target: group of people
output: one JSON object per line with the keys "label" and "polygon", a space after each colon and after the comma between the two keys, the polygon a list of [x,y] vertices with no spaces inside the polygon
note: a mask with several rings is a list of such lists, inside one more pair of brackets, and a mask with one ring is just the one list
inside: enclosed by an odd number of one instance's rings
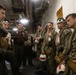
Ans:
{"label": "group of people", "polygon": [[[68,15],[67,16],[64,20],[64,18],[58,18],[57,21],[57,26],[59,30],[59,32],[56,32],[54,27],[53,22],[48,22],[45,28],[39,24],[38,27],[38,29],[36,33],[36,37],[35,41],[37,50],[37,56],[39,59],[40,63],[38,66],[38,68],[40,64],[40,67],[42,65],[41,62],[47,62],[47,63],[49,66],[49,71],[50,75],[54,75],[56,74],[56,70],[58,70],[57,67],[60,69],[63,67],[60,66],[62,65],[66,68],[63,68],[63,69],[58,71],[58,72],[61,71],[63,72],[57,73],[58,74],[63,75],[60,73],[64,73],[64,75],[75,75],[76,73],[75,69],[76,69],[75,65],[76,67],[76,13],[72,13]],[[40,70],[36,72],[36,74],[40,74],[41,71]]]}
{"label": "group of people", "polygon": [[5,63],[5,60],[9,62],[10,62],[13,75],[19,75],[19,71],[16,58],[15,53],[12,51],[7,49],[9,48],[11,44],[10,39],[10,37],[11,39],[10,34],[7,30],[9,24],[6,20],[5,22],[3,21],[6,16],[5,15],[5,10],[6,10],[1,4],[0,7],[0,75],[8,75],[9,74]]}
{"label": "group of people", "polygon": [[19,69],[21,65],[24,66],[28,65],[27,64],[27,60],[28,60],[28,64],[31,66],[33,66],[32,59],[32,51],[33,41],[32,43],[33,40],[31,34],[30,34],[28,29],[23,29],[23,25],[19,23],[17,26],[18,30],[13,34],[14,45],[15,53],[17,58]]}
{"label": "group of people", "polygon": [[[32,46],[33,42],[32,44],[32,38],[29,33],[28,29],[24,29],[22,24],[18,23],[17,26],[18,30],[17,31],[12,33],[9,31],[8,30],[8,29],[10,25],[10,23],[9,22],[4,20],[5,16],[6,18],[5,14],[6,10],[1,4],[0,7],[0,75],[9,75],[9,73],[6,61],[10,63],[10,65],[12,72],[13,75],[20,75],[20,71],[19,70],[24,68],[20,66],[26,66],[27,65],[27,61],[26,61],[28,58],[28,64],[31,66],[33,66],[32,59]],[[12,45],[13,43],[13,47]]]}
{"label": "group of people", "polygon": [[[37,57],[36,55],[37,60],[41,63],[38,64],[39,69],[44,70],[46,70],[45,67],[49,70],[46,72],[49,72],[48,75],[56,75],[56,69],[59,64],[59,68],[61,64],[65,64],[65,66],[64,75],[75,75],[76,73],[76,13],[72,13],[68,15],[67,15],[65,19],[61,18],[58,18],[57,20],[57,24],[59,31],[59,33],[57,33],[54,27],[54,26],[53,22],[48,22],[45,28],[40,24],[37,26],[37,30],[35,34],[35,36],[33,36],[30,34],[28,29],[23,29],[23,25],[19,23],[17,25],[18,30],[15,32],[14,33],[12,37],[11,35],[7,30],[9,26],[9,22],[7,21],[3,21],[6,16],[5,17],[5,13],[6,9],[1,5],[0,6],[0,75],[8,75],[8,72],[5,62],[6,61],[10,62],[11,66],[11,68],[13,75],[20,75],[19,70],[21,66],[22,64],[22,66],[26,66],[27,65],[27,61],[26,61],[28,58],[28,64],[31,66],[33,66],[32,59],[32,47],[34,46],[35,51],[37,52]],[[14,50],[11,50],[11,42],[12,42],[11,38],[13,39],[14,45]],[[63,73],[61,72],[57,74]]]}

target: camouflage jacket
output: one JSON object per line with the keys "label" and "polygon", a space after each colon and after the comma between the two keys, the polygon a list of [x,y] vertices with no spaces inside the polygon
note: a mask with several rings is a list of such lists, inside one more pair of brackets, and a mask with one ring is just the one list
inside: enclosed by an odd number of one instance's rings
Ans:
{"label": "camouflage jacket", "polygon": [[[66,54],[69,52],[69,57],[74,57],[75,56],[76,58],[76,28],[75,31],[73,38],[71,40],[71,46],[69,51],[68,48],[68,47],[70,39],[69,38],[65,48],[63,53]],[[71,35],[70,36],[71,38]]]}
{"label": "camouflage jacket", "polygon": [[58,53],[61,48],[65,49],[64,48],[70,36],[71,32],[72,31],[68,28],[63,28],[59,33],[59,40],[60,40],[58,44],[57,45],[57,49],[56,53]]}
{"label": "camouflage jacket", "polygon": [[47,33],[47,31],[44,36],[44,41],[42,46],[42,50],[46,50],[50,47],[54,48],[55,46],[56,35],[57,33],[53,28],[51,36],[48,36]]}
{"label": "camouflage jacket", "polygon": [[39,45],[43,42],[44,38],[44,32],[46,32],[42,29],[41,31],[37,31],[36,33],[36,37],[40,37],[38,45]]}

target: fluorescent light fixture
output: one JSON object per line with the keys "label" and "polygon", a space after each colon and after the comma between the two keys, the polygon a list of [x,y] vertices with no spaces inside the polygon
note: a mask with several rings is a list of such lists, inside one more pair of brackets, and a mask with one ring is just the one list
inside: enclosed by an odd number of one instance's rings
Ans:
{"label": "fluorescent light fixture", "polygon": [[13,31],[17,31],[18,29],[17,28],[13,28]]}
{"label": "fluorescent light fixture", "polygon": [[41,1],[39,0],[31,0],[34,2]]}
{"label": "fluorescent light fixture", "polygon": [[27,19],[20,19],[20,23],[25,24],[26,24],[30,21]]}

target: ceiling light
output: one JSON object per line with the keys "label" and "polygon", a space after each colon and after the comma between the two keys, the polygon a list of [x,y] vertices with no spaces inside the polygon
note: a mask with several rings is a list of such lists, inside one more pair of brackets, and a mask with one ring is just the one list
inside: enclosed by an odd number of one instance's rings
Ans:
{"label": "ceiling light", "polygon": [[27,19],[20,19],[20,23],[25,24],[26,24],[30,21]]}
{"label": "ceiling light", "polygon": [[31,0],[34,2],[40,1],[38,0]]}
{"label": "ceiling light", "polygon": [[13,31],[17,31],[18,29],[17,28],[13,28]]}

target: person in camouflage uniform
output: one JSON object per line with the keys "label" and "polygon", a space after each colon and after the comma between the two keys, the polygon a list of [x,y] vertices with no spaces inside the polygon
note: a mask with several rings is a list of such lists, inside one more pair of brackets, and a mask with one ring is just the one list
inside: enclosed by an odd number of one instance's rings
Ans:
{"label": "person in camouflage uniform", "polygon": [[[37,50],[38,48],[37,52],[39,50],[37,57],[38,57],[38,64],[36,68],[37,70],[36,69],[35,74],[40,74],[41,72],[42,70],[43,72],[43,62],[41,61],[40,60],[41,55],[45,55],[46,57],[44,50],[42,48],[43,44],[46,31],[46,28],[42,28],[42,26],[40,25],[38,25],[38,29],[36,33],[36,37],[39,33],[40,36],[40,38],[38,44],[36,44],[37,46]],[[39,31],[40,31],[41,32],[39,32]],[[37,38],[38,38],[38,37],[37,36]],[[36,40],[36,39],[35,38],[35,40]],[[45,63],[46,63],[46,62],[45,61]]]}
{"label": "person in camouflage uniform", "polygon": [[58,18],[57,21],[57,25],[59,30],[60,30],[56,37],[56,45],[57,49],[56,54],[55,60],[56,58],[57,63],[60,63],[63,59],[63,58],[59,60],[58,61],[57,57],[60,57],[63,51],[67,41],[69,39],[71,32],[71,31],[66,24],[64,19],[62,18]]}
{"label": "person in camouflage uniform", "polygon": [[55,71],[56,69],[54,57],[55,57],[56,50],[55,41],[57,32],[55,30],[53,26],[53,23],[52,22],[48,22],[47,24],[47,28],[44,38],[43,47],[42,45],[42,50],[44,50],[45,54],[46,54],[48,63],[49,65],[50,73],[51,75],[55,75]]}
{"label": "person in camouflage uniform", "polygon": [[36,36],[34,40],[35,40],[35,44],[37,47],[37,56],[39,59],[39,56],[41,52],[42,43],[44,39],[43,38],[43,30],[41,24],[38,24],[36,33],[35,37]]}
{"label": "person in camouflage uniform", "polygon": [[70,40],[69,38],[68,41],[64,50],[63,53],[64,56],[67,55],[66,58],[68,58],[66,62],[66,63],[68,66],[69,72],[64,75],[76,75],[76,13],[72,13],[68,15],[67,14],[66,20],[67,24],[71,29],[72,27],[72,32],[70,36]]}

